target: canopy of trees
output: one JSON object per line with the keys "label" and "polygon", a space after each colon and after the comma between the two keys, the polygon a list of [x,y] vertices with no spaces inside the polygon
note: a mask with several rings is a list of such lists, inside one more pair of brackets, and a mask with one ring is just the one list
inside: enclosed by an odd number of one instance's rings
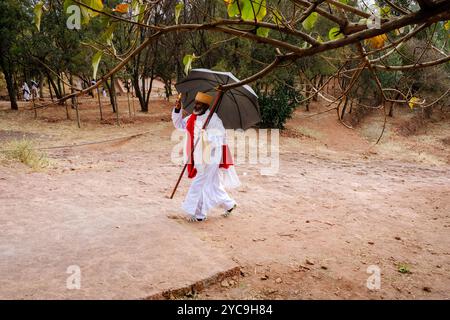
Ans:
{"label": "canopy of trees", "polygon": [[[106,0],[25,0],[21,1],[5,0],[0,3],[0,67],[5,76],[12,109],[17,109],[17,89],[21,81],[36,78],[46,80],[60,102],[88,92],[116,77],[123,79],[134,88],[143,112],[149,108],[149,92],[139,81],[158,78],[164,81],[169,95],[171,84],[184,76],[193,66],[231,71],[243,81],[218,88],[224,90],[250,82],[261,92],[268,92],[284,84],[302,91],[304,97],[296,101],[307,106],[309,101],[320,96],[330,103],[331,109],[337,109],[341,121],[349,101],[364,107],[383,107],[397,103],[403,103],[412,107],[428,108],[449,98],[449,62],[450,0],[444,0],[168,0]],[[330,79],[338,79],[341,92],[337,97],[323,91]],[[75,88],[70,81],[73,75],[84,81],[84,88]],[[62,82],[69,82],[73,92],[65,94]],[[90,84],[92,79],[98,80],[95,85]]]}

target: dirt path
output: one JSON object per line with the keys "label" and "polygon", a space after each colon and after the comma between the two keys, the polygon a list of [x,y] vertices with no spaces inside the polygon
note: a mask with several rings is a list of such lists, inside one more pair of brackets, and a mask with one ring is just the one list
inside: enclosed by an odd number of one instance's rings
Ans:
{"label": "dirt path", "polygon": [[[246,164],[238,168],[243,186],[231,192],[239,204],[237,212],[229,218],[221,218],[219,210],[212,212],[207,222],[191,225],[178,217],[180,204],[188,188],[188,181],[183,181],[174,201],[165,198],[177,177],[179,166],[170,162],[170,155],[174,142],[170,141],[171,123],[166,121],[167,109],[152,115],[155,120],[138,122],[119,128],[100,126],[88,123],[83,130],[71,129],[68,124],[53,128],[32,122],[23,130],[23,122],[2,121],[0,129],[25,131],[31,134],[41,128],[40,134],[56,137],[50,142],[56,145],[70,141],[87,141],[106,137],[125,135],[148,130],[148,134],[124,142],[49,151],[54,167],[42,173],[31,173],[21,165],[5,166],[0,168],[1,228],[1,243],[4,247],[13,243],[20,248],[18,254],[35,267],[12,268],[11,260],[3,259],[2,265],[17,282],[8,284],[7,292],[13,293],[21,281],[30,281],[46,264],[34,255],[31,243],[37,243],[42,251],[60,253],[49,241],[53,226],[61,227],[59,236],[80,239],[75,234],[84,233],[83,239],[88,239],[96,233],[108,231],[108,236],[100,237],[89,253],[94,256],[109,247],[110,264],[126,261],[128,267],[109,268],[110,275],[119,277],[122,272],[136,270],[132,274],[142,293],[148,292],[155,280],[142,272],[150,258],[146,253],[146,246],[152,246],[152,235],[169,233],[184,234],[195,239],[196,243],[182,252],[196,257],[204,248],[241,267],[241,275],[216,284],[197,294],[193,298],[273,298],[304,299],[315,298],[338,299],[348,298],[407,299],[450,298],[450,166],[395,160],[364,151],[364,140],[357,143],[362,152],[351,152],[351,143],[335,150],[316,138],[280,138],[280,172],[274,176],[261,176],[259,166]],[[381,286],[379,290],[369,290],[366,286],[368,266],[376,266],[381,272]],[[123,253],[128,246],[116,247],[121,242],[134,245],[140,243],[139,254],[131,258]],[[67,244],[66,250],[79,250],[80,243]],[[91,228],[78,229],[86,224],[76,223],[87,217]],[[43,294],[37,288],[33,297]],[[49,143],[48,138],[36,143]],[[174,252],[173,262],[180,253]],[[40,212],[34,212],[37,204]],[[157,233],[160,226],[164,232]]]}

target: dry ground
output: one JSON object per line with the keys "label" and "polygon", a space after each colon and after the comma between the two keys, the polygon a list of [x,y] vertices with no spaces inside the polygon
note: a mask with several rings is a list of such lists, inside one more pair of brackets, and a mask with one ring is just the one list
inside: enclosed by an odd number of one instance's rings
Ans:
{"label": "dry ground", "polygon": [[[241,274],[212,285],[204,290],[193,294],[188,298],[348,299],[412,299],[450,298],[450,153],[449,148],[450,126],[448,120],[431,122],[414,136],[405,137],[395,131],[409,115],[407,110],[399,110],[395,118],[389,120],[386,132],[379,145],[374,146],[384,119],[378,114],[369,115],[357,129],[350,130],[337,123],[335,113],[305,119],[306,112],[298,109],[280,138],[280,171],[274,176],[261,176],[259,165],[245,164],[237,167],[243,186],[230,192],[239,204],[237,212],[229,218],[222,218],[216,209],[205,223],[190,224],[181,219],[179,207],[188,187],[188,181],[184,180],[174,200],[166,199],[181,167],[170,162],[170,154],[175,143],[171,139],[170,104],[160,100],[152,100],[149,114],[128,115],[125,98],[121,98],[121,127],[114,125],[114,115],[108,110],[102,123],[98,119],[98,111],[90,98],[84,98],[80,107],[82,128],[78,129],[74,120],[65,120],[65,110],[61,107],[40,110],[36,121],[30,111],[12,112],[7,110],[7,102],[0,105],[0,149],[9,140],[23,136],[34,141],[37,146],[46,147],[87,143],[146,133],[137,137],[78,147],[46,150],[51,167],[36,173],[23,165],[3,159],[0,168],[0,201],[9,205],[0,205],[0,227],[12,238],[2,237],[0,246],[6,248],[10,243],[25,246],[15,254],[30,255],[25,244],[37,242],[46,246],[46,236],[55,220],[53,216],[46,216],[45,207],[52,213],[70,207],[80,209],[80,216],[89,211],[99,226],[89,232],[119,229],[121,233],[114,237],[114,231],[104,240],[106,248],[118,237],[152,237],[151,226],[164,225],[167,232],[182,232],[188,234],[207,250],[213,249],[241,266]],[[369,290],[366,286],[368,267],[374,265],[381,270],[381,289]],[[10,268],[8,272],[17,273],[17,279],[33,279],[32,269]],[[148,257],[144,255],[135,261],[127,261],[142,279],[150,280],[138,271]],[[21,285],[20,280],[0,289],[13,297]],[[37,227],[47,224],[51,227],[28,233],[18,229],[20,225]],[[3,252],[3,265],[12,265],[14,257]],[[44,292],[36,290],[30,298],[47,297]],[[310,113],[320,111],[321,105],[315,102]],[[105,249],[100,246],[92,249],[92,256]],[[84,232],[67,227],[63,232],[71,233]],[[37,222],[33,208],[36,204],[40,209]],[[58,223],[68,223],[80,217],[74,216]]]}

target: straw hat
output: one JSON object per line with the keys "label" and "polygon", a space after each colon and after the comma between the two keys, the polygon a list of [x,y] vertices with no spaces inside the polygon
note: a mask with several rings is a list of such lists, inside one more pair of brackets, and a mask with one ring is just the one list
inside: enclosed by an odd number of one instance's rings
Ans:
{"label": "straw hat", "polygon": [[207,94],[200,92],[198,92],[195,98],[196,101],[199,102],[209,105],[212,103],[213,99],[213,97]]}

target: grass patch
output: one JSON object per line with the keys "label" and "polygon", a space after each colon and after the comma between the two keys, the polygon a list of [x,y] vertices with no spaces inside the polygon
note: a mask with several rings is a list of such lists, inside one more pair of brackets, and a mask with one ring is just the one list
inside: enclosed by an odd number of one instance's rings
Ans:
{"label": "grass patch", "polygon": [[402,273],[403,274],[410,274],[411,272],[408,265],[404,264],[399,264],[398,267],[398,272]]}
{"label": "grass patch", "polygon": [[37,150],[36,149],[31,141],[26,139],[19,140],[14,140],[6,144],[6,149],[5,156],[7,160],[18,161],[28,166],[34,170],[37,170],[45,168],[49,166],[50,162],[46,154]]}
{"label": "grass patch", "polygon": [[298,132],[304,136],[315,139],[320,140],[322,137],[323,139],[323,134],[320,132],[316,130],[308,128],[303,126],[300,126],[295,128],[297,132]]}

